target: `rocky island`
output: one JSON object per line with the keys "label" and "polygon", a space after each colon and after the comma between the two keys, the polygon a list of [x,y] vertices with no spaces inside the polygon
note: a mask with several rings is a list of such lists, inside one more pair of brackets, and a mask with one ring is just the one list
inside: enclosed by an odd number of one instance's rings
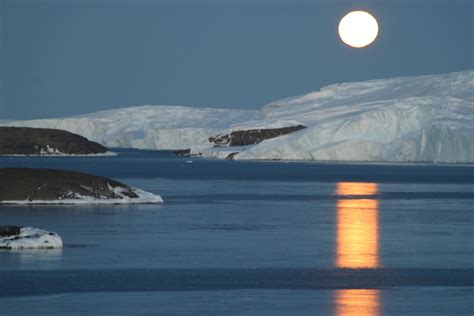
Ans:
{"label": "rocky island", "polygon": [[56,129],[42,128],[12,127],[0,127],[0,155],[21,155],[32,156],[65,155],[97,155],[110,153],[107,148],[95,142],[90,141],[85,137],[65,131]]}
{"label": "rocky island", "polygon": [[118,204],[141,203],[163,203],[161,196],[157,195],[138,189],[108,178],[72,171],[45,169],[15,168],[5,168],[0,170],[0,204]]}
{"label": "rocky island", "polygon": [[0,226],[0,249],[40,249],[56,249],[64,247],[60,236],[54,232],[50,232],[43,230],[31,227],[9,226]]}

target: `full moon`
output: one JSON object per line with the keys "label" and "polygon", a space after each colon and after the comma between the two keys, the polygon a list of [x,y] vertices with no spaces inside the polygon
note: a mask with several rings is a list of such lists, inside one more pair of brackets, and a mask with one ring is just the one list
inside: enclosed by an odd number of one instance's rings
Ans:
{"label": "full moon", "polygon": [[378,34],[378,24],[375,18],[370,14],[364,11],[352,11],[343,17],[340,22],[338,29],[339,35],[342,41],[346,44],[352,47],[357,48],[361,48],[366,46],[372,43],[376,38]]}

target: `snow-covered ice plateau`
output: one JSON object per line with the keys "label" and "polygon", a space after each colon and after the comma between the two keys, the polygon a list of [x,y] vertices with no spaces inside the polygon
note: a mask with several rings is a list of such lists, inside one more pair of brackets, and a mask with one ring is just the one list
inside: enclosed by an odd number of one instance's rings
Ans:
{"label": "snow-covered ice plateau", "polygon": [[246,110],[237,110],[210,108],[198,108],[178,106],[156,106],[146,105],[144,106],[128,107],[98,112],[84,115],[53,119],[45,119],[9,122],[0,125],[61,129],[80,135],[108,147],[115,147],[145,149],[187,149],[193,145],[202,143],[209,145],[208,138],[213,135],[226,132],[229,126],[235,123],[255,119],[262,118],[260,111]]}
{"label": "snow-covered ice plateau", "polygon": [[225,158],[227,151],[214,147],[207,139],[212,136],[238,130],[276,128],[302,124],[308,128],[264,141],[256,145],[232,149],[227,152],[240,152],[232,157],[236,159],[271,159],[294,160],[410,162],[474,163],[474,70],[446,74],[373,80],[329,85],[315,92],[271,102],[258,111],[183,107],[175,106],[151,106],[131,107],[66,118],[8,122],[12,126],[46,127],[64,129],[81,135],[110,147],[125,147],[153,149],[191,149],[207,157]]}

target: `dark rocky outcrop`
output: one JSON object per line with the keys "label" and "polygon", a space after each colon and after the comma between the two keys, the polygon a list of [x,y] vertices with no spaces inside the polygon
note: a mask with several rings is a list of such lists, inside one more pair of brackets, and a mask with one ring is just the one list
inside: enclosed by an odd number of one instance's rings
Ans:
{"label": "dark rocky outcrop", "polygon": [[21,227],[17,226],[0,226],[0,238],[6,237],[19,235],[21,230]]}
{"label": "dark rocky outcrop", "polygon": [[234,156],[239,153],[237,152],[233,152],[231,153],[224,159],[229,160],[234,160]]}
{"label": "dark rocky outcrop", "polygon": [[0,127],[0,155],[32,155],[65,154],[85,155],[90,154],[99,154],[107,152],[107,148],[97,143],[90,141],[82,136],[61,130],[53,129],[32,128],[20,127]]}
{"label": "dark rocky outcrop", "polygon": [[25,201],[40,200],[51,201],[67,199],[80,199],[80,197],[90,197],[98,199],[109,199],[138,198],[138,195],[133,191],[131,187],[111,179],[77,172],[46,169],[12,168],[0,169],[0,201]]}
{"label": "dark rocky outcrop", "polygon": [[184,149],[182,150],[175,150],[174,153],[176,156],[183,157],[190,157],[191,155],[191,150],[189,149]]}
{"label": "dark rocky outcrop", "polygon": [[208,140],[218,146],[243,146],[257,144],[264,140],[273,138],[294,132],[306,128],[302,125],[297,125],[295,126],[285,127],[281,128],[265,129],[243,130],[238,131],[234,131],[229,134],[222,135],[218,135],[214,137],[210,137]]}

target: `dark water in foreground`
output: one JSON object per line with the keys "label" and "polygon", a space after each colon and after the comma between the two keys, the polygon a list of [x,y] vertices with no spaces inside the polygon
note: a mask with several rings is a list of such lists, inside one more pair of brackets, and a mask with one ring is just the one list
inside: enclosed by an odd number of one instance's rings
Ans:
{"label": "dark water in foreground", "polygon": [[2,316],[32,313],[40,315],[62,314],[75,315],[233,314],[286,315],[472,315],[474,295],[474,166],[325,164],[315,163],[239,162],[177,158],[166,152],[124,151],[121,156],[96,158],[0,158],[0,166],[45,167],[83,171],[114,178],[163,196],[165,205],[103,206],[0,206],[0,224],[28,225],[55,231],[63,237],[65,248],[61,251],[0,251],[0,312]]}

